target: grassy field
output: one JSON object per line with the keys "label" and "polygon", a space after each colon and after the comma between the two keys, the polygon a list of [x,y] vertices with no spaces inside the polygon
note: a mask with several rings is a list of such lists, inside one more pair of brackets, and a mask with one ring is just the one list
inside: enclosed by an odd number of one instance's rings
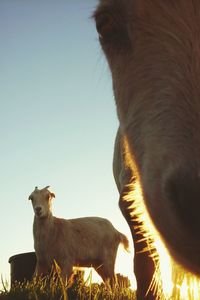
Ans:
{"label": "grassy field", "polygon": [[123,285],[123,284],[116,286],[112,291],[109,285],[101,284],[102,285],[91,283],[90,276],[85,283],[81,274],[78,274],[75,279],[71,286],[65,287],[59,277],[57,276],[41,279],[34,280],[31,282],[15,283],[10,290],[5,284],[3,284],[4,288],[0,293],[0,300],[130,300],[135,300],[135,292],[128,287]]}

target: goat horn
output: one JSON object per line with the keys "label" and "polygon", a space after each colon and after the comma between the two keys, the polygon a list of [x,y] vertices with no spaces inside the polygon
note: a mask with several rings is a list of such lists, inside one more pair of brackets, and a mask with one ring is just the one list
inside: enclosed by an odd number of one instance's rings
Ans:
{"label": "goat horn", "polygon": [[46,186],[45,189],[47,189],[51,186]]}

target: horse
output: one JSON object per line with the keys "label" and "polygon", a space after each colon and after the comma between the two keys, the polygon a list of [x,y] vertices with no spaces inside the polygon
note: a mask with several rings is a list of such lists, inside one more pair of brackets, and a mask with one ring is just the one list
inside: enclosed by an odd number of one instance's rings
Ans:
{"label": "horse", "polygon": [[[199,216],[200,206],[200,64],[200,2],[196,0],[170,0],[166,1],[154,0],[100,0],[95,12],[94,16],[101,46],[106,57],[111,71],[115,99],[121,134],[126,149],[124,157],[125,164],[131,172],[132,185],[140,185],[141,199],[139,205],[144,207],[149,218],[172,258],[187,271],[195,275],[200,276],[200,220]],[[140,291],[140,299],[155,299],[154,293],[147,293],[146,288]],[[134,226],[130,221],[134,208],[128,210],[126,217],[132,231]],[[155,267],[152,261],[152,272]]]}

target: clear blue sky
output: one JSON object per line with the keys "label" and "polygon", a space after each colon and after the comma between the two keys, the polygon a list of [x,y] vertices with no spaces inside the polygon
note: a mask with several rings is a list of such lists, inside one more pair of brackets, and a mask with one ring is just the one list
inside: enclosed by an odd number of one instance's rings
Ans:
{"label": "clear blue sky", "polygon": [[[1,235],[0,250],[0,274],[7,278],[9,277],[9,269],[8,258],[13,255],[33,250],[32,226],[33,218],[33,212],[28,197],[36,185],[41,188],[49,184],[56,195],[54,206],[54,215],[66,218],[72,218],[92,215],[106,217],[122,232],[129,234],[129,230],[118,208],[118,194],[112,174],[112,160],[114,140],[118,124],[112,90],[112,84],[107,64],[100,49],[94,23],[90,17],[97,3],[95,0],[0,0],[0,131],[1,141],[0,170],[1,193],[0,208],[0,231]],[[131,259],[128,264],[122,261],[118,270],[126,264],[127,270],[132,270]]]}

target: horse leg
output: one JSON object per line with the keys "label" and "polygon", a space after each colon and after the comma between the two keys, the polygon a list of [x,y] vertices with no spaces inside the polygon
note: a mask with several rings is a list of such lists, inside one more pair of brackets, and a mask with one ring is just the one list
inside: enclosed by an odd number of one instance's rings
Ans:
{"label": "horse leg", "polygon": [[134,260],[134,273],[136,278],[137,286],[136,297],[137,295],[137,300],[155,300],[156,298],[152,290],[149,288],[151,284],[155,270],[155,263],[151,255],[150,250],[144,251],[144,249],[148,249],[148,241],[144,239],[143,233],[137,232],[141,225],[138,220],[133,218],[130,213],[132,210],[131,206],[134,201],[126,201],[124,198],[124,194],[127,195],[127,191],[125,187],[122,193],[121,193],[119,201],[119,205],[120,209],[128,224],[132,235],[135,253]]}

